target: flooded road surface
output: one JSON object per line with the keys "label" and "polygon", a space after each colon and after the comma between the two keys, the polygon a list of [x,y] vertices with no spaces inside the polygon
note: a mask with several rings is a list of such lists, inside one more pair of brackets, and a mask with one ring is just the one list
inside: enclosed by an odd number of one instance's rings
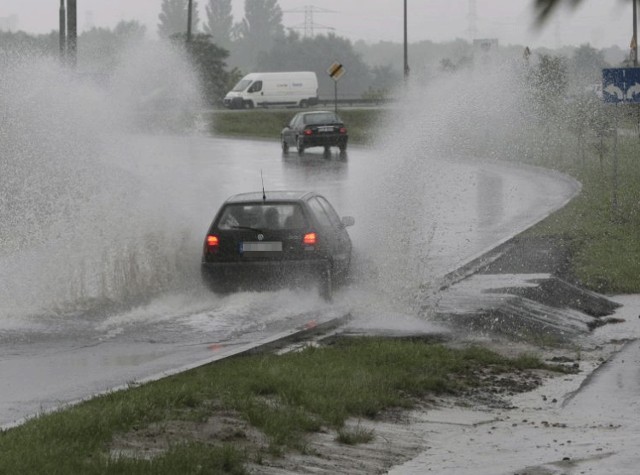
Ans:
{"label": "flooded road surface", "polygon": [[[393,326],[409,331],[433,329],[426,311],[443,275],[521,231],[567,202],[579,189],[575,182],[559,175],[496,163],[425,158],[420,149],[404,155],[352,147],[346,157],[324,157],[321,149],[283,156],[277,142],[216,139],[203,137],[121,136],[100,138],[75,169],[75,179],[45,196],[31,195],[35,211],[27,213],[28,206],[11,218],[21,225],[5,238],[0,253],[0,374],[0,424],[6,425],[43,410],[215,358],[224,351],[350,314],[356,327]],[[324,303],[314,291],[244,292],[220,298],[203,289],[198,275],[203,234],[223,200],[234,193],[260,190],[263,182],[266,190],[313,189],[326,195],[340,214],[354,216],[357,224],[349,229],[354,245],[353,276],[348,286],[338,291],[333,304]],[[70,171],[64,167],[48,171],[65,175]]]}

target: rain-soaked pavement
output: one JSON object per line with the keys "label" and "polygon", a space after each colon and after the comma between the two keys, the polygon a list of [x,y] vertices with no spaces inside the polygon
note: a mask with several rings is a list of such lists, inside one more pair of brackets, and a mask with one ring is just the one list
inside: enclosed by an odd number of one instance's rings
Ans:
{"label": "rain-soaked pavement", "polygon": [[[224,356],[226,352],[350,314],[356,327],[364,328],[384,322],[408,331],[442,330],[415,312],[417,307],[424,308],[445,274],[487,251],[565,204],[580,189],[573,180],[543,171],[494,162],[427,158],[421,152],[398,156],[352,146],[345,158],[335,153],[327,160],[320,149],[284,157],[275,141],[243,141],[203,137],[143,136],[105,137],[93,144],[94,159],[78,171],[79,194],[85,193],[85,201],[74,198],[74,208],[50,211],[47,238],[24,246],[18,231],[0,255],[2,311],[0,315],[0,424],[6,425],[46,409]],[[265,189],[312,189],[324,193],[342,215],[355,215],[356,225],[350,229],[355,251],[352,283],[337,293],[333,304],[324,303],[314,291],[242,293],[219,298],[208,293],[199,283],[198,266],[202,235],[221,202],[232,193],[260,189],[262,175]],[[101,183],[91,182],[97,173]]]}

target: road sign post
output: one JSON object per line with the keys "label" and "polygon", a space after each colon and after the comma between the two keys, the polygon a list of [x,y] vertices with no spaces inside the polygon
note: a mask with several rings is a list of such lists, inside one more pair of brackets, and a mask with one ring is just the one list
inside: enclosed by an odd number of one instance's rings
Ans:
{"label": "road sign post", "polygon": [[337,114],[338,108],[337,106],[338,102],[338,97],[337,86],[338,80],[345,74],[345,70],[342,64],[336,61],[337,62],[333,62],[327,70],[327,72],[334,81],[334,109]]}

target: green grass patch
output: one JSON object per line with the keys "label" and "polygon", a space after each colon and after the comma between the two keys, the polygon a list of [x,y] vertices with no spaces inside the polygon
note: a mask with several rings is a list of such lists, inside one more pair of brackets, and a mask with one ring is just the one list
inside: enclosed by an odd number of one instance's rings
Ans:
{"label": "green grass patch", "polygon": [[618,151],[618,179],[614,180],[614,166],[611,152],[602,163],[594,159],[557,167],[572,174],[583,184],[582,193],[564,208],[532,228],[528,233],[538,235],[561,236],[570,247],[572,254],[572,272],[584,286],[601,293],[640,293],[640,212],[640,167],[638,163],[640,144],[637,138],[619,138]]}
{"label": "green grass patch", "polygon": [[[546,366],[536,358],[529,356],[511,360],[483,348],[454,349],[418,341],[363,338],[339,342],[329,347],[309,348],[297,353],[278,355],[265,354],[231,358],[156,382],[103,396],[63,411],[37,417],[16,428],[4,431],[0,436],[0,473],[12,474],[35,473],[141,473],[243,473],[245,463],[258,461],[267,454],[278,455],[285,450],[306,451],[305,434],[329,428],[337,432],[337,440],[348,444],[365,443],[375,435],[365,430],[344,429],[346,418],[377,418],[386,408],[411,408],[417,400],[428,395],[460,392],[486,383],[477,370],[489,367],[494,375]],[[176,426],[176,421],[197,426],[221,414],[234,414],[242,421],[259,430],[266,438],[265,446],[241,447],[232,441],[221,439],[194,440],[188,433],[169,429],[153,436],[141,436],[136,439],[138,447],[162,436],[171,441],[164,450],[150,458],[136,457],[123,451],[115,452],[114,441],[123,437],[134,438],[153,425]],[[242,438],[242,429],[231,434],[236,438]]]}
{"label": "green grass patch", "polygon": [[365,429],[358,424],[355,428],[342,428],[338,429],[338,435],[336,439],[339,443],[347,445],[356,445],[371,442],[375,437],[373,430],[369,429]]}

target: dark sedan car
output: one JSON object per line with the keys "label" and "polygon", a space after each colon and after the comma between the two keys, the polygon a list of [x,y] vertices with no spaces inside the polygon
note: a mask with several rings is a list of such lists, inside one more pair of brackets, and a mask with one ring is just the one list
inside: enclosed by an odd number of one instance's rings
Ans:
{"label": "dark sedan car", "polygon": [[327,152],[331,146],[338,147],[342,154],[346,151],[348,140],[348,135],[347,130],[342,120],[336,113],[329,111],[309,111],[296,114],[286,127],[281,131],[281,141],[283,153],[288,153],[290,147],[293,146],[297,147],[298,153],[302,154],[306,148],[315,147],[324,147]]}
{"label": "dark sedan car", "polygon": [[355,224],[352,217],[340,218],[326,198],[316,192],[278,191],[246,193],[235,195],[226,200],[216,215],[206,235],[201,264],[201,270],[204,282],[214,291],[223,293],[239,289],[256,289],[291,286],[304,287],[318,283],[321,295],[330,301],[334,285],[344,281],[349,270],[352,244],[345,227]]}

